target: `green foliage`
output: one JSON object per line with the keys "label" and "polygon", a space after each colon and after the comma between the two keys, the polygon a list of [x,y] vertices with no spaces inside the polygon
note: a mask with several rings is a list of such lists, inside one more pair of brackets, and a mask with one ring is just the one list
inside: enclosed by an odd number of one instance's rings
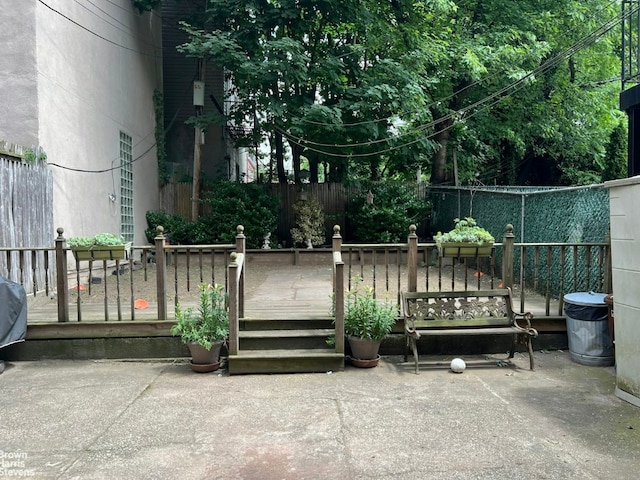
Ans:
{"label": "green foliage", "polygon": [[[420,227],[425,225],[431,210],[430,202],[419,197],[415,188],[410,188],[405,184],[382,183],[370,184],[370,190],[364,189],[358,197],[351,199],[346,213],[356,241],[371,243],[384,243],[397,242],[407,237],[410,225],[415,224]],[[373,196],[373,203],[369,203],[368,198],[369,190]]]}
{"label": "green foliage", "polygon": [[352,336],[380,341],[389,333],[396,322],[398,314],[397,307],[387,300],[380,302],[374,298],[372,287],[363,285],[363,279],[360,277],[354,277],[352,284],[352,288],[346,292],[345,301],[344,327],[346,336]]}
{"label": "green foliage", "polygon": [[[309,160],[311,182],[318,180],[318,165],[324,165],[328,181],[377,180],[383,178],[407,179],[430,172],[431,183],[453,182],[454,151],[460,183],[547,185],[586,183],[598,178],[606,162],[605,146],[620,117],[618,110],[620,31],[616,26],[605,32],[600,29],[619,16],[620,4],[606,0],[507,1],[497,0],[491,2],[439,0],[424,2],[379,2],[355,0],[327,0],[322,2],[226,0],[207,0],[206,16],[182,24],[188,39],[178,50],[193,58],[213,57],[235,87],[227,93],[235,97],[225,115],[205,114],[197,122],[240,125],[257,111],[265,114],[254,131],[237,139],[238,146],[270,139],[278,164],[279,179],[285,181],[282,140],[288,141],[294,165],[294,178],[298,181],[301,158]],[[158,2],[137,0],[142,10],[152,8]]]}
{"label": "green foliage", "polygon": [[455,228],[447,233],[438,232],[434,239],[438,245],[449,242],[466,242],[481,245],[494,242],[495,240],[493,236],[486,230],[477,225],[477,222],[471,217],[466,217],[462,219],[454,219]]}
{"label": "green foliage", "polygon": [[626,125],[621,121],[614,129],[611,134],[606,149],[606,154],[604,160],[604,167],[602,173],[602,181],[624,178],[628,175],[628,158],[627,145],[628,141]]}
{"label": "green foliage", "polygon": [[102,233],[89,237],[72,237],[67,239],[66,242],[69,247],[81,247],[102,246],[123,245],[125,244],[124,237],[115,235],[110,233]]}
{"label": "green foliage", "polygon": [[206,213],[199,221],[203,227],[202,231],[197,231],[198,237],[203,236],[207,237],[207,243],[235,243],[236,225],[243,224],[248,248],[260,248],[266,235],[272,233],[277,226],[280,204],[279,199],[271,195],[263,185],[251,183],[245,184],[236,182],[220,181],[213,184],[211,190],[202,200]]}
{"label": "green foliage", "polygon": [[322,206],[315,198],[306,200],[300,200],[295,203],[293,207],[296,220],[296,227],[291,229],[291,233],[293,241],[299,243],[306,243],[308,241],[316,245],[325,243],[325,235],[324,214]]}
{"label": "green foliage", "polygon": [[34,163],[37,161],[46,161],[47,157],[46,153],[39,147],[37,154],[32,148],[26,148],[22,156],[25,161],[29,163]]}
{"label": "green foliage", "polygon": [[156,227],[162,226],[164,230],[164,234],[172,243],[186,245],[190,244],[207,243],[198,241],[203,236],[199,233],[204,227],[198,222],[192,222],[179,215],[170,215],[161,211],[147,211],[146,218],[148,227],[145,231],[145,235],[150,243],[154,243],[154,239],[157,234]]}
{"label": "green foliage", "polygon": [[160,211],[147,211],[146,218],[148,227],[145,231],[148,241],[153,244],[157,226],[163,226],[165,235],[172,243],[184,245],[234,243],[238,225],[243,224],[248,248],[260,248],[266,235],[273,232],[277,225],[280,205],[278,199],[270,195],[263,185],[222,181],[211,184],[211,192],[206,193],[201,202],[205,204],[205,214],[196,221],[190,221],[179,215],[170,215]]}
{"label": "green foliage", "polygon": [[225,340],[229,332],[229,320],[227,296],[222,285],[212,285],[204,283],[198,286],[201,292],[197,313],[192,306],[183,311],[178,303],[175,310],[176,324],[170,329],[173,336],[179,335],[184,343],[197,343],[207,350],[211,349],[212,342]]}

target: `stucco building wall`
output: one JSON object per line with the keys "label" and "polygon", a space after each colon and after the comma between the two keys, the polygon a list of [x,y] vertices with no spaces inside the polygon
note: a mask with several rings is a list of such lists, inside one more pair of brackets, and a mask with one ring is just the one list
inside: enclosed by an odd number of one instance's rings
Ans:
{"label": "stucco building wall", "polygon": [[65,0],[4,0],[0,15],[3,65],[9,58],[11,66],[0,73],[0,138],[25,145],[41,145],[53,172],[54,192],[54,225],[65,227],[65,236],[90,235],[106,231],[120,233],[120,131],[132,137],[134,165],[134,205],[135,243],[144,243],[145,212],[158,206],[158,185],[153,97],[154,89],[162,89],[161,18],[154,13],[137,14],[130,0],[113,0],[109,2],[72,2]]}

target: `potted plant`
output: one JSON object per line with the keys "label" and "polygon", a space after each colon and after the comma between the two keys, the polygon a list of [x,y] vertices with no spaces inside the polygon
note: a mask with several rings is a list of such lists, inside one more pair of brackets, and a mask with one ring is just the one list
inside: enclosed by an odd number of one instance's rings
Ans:
{"label": "potted plant", "polygon": [[314,244],[318,245],[324,243],[325,237],[324,214],[322,206],[315,198],[298,200],[293,207],[296,219],[296,227],[291,230],[292,239],[296,243],[304,243],[308,249],[312,249]]}
{"label": "potted plant", "polygon": [[455,228],[447,233],[438,232],[434,239],[441,256],[462,257],[490,256],[495,239],[488,231],[478,225],[475,219],[471,217],[466,217],[462,219],[458,218],[454,219]]}
{"label": "potted plant", "polygon": [[180,335],[182,342],[186,344],[192,356],[191,365],[192,370],[199,372],[210,372],[218,369],[220,365],[220,351],[228,336],[229,330],[229,318],[227,296],[223,286],[218,284],[212,285],[204,283],[199,285],[200,296],[199,304],[196,311],[192,306],[184,310],[178,304],[175,311],[176,323],[171,330],[172,335]]}
{"label": "potted plant", "polygon": [[91,237],[74,237],[67,239],[67,244],[71,249],[73,254],[77,261],[84,260],[122,260],[128,258],[131,247],[131,243],[125,243],[124,238],[110,233],[101,233]]}
{"label": "potted plant", "polygon": [[361,277],[355,277],[352,288],[345,293],[344,331],[350,346],[352,355],[351,361],[354,366],[372,367],[377,365],[379,357],[378,352],[381,341],[391,330],[397,321],[398,313],[397,307],[387,300],[380,302],[374,298],[374,291],[372,287],[363,285]]}

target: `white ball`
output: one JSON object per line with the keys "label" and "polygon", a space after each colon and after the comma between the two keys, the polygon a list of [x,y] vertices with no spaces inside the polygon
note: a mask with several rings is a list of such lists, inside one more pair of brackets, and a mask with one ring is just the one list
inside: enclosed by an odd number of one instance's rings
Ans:
{"label": "white ball", "polygon": [[465,370],[466,366],[465,361],[460,358],[455,358],[451,361],[450,368],[454,373],[461,373]]}

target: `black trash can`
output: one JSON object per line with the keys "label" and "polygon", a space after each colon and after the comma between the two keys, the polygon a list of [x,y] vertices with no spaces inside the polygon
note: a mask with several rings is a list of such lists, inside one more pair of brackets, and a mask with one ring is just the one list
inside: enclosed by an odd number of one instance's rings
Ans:
{"label": "black trash can", "polygon": [[596,366],[612,366],[615,362],[615,357],[608,326],[608,307],[604,300],[606,294],[590,292],[576,292],[564,296],[564,309],[567,325],[568,344],[572,360],[583,365]]}

